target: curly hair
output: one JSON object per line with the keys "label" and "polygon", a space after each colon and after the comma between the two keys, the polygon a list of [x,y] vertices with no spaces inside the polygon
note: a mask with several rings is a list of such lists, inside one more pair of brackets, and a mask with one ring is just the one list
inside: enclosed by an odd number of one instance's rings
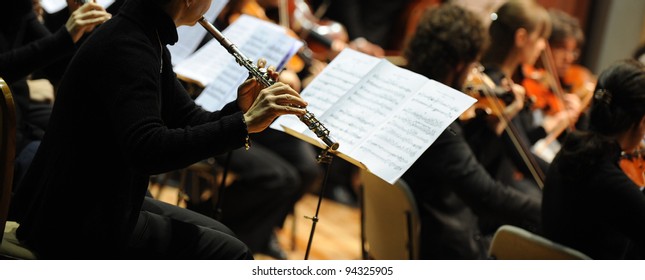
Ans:
{"label": "curly hair", "polygon": [[434,80],[443,81],[451,73],[455,71],[459,64],[468,64],[477,60],[488,44],[488,38],[485,30],[479,18],[473,13],[461,7],[451,4],[441,4],[426,11],[418,24],[415,34],[407,45],[404,54],[408,62],[407,68]]}

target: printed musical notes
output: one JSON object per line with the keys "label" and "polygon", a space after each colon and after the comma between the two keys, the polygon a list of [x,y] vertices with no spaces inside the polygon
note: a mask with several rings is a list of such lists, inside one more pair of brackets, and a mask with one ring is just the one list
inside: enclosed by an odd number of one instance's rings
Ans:
{"label": "printed musical notes", "polygon": [[[309,104],[308,110],[316,114],[321,122],[325,123],[331,134],[340,144],[338,155],[370,171],[390,183],[394,183],[459,115],[474,103],[475,99],[449,87],[408,70],[396,66],[384,59],[379,59],[348,49],[339,54],[327,67],[301,94]],[[271,127],[275,129],[284,130],[311,143],[317,142],[312,134],[291,116],[282,116]]]}
{"label": "printed musical notes", "polygon": [[[211,40],[197,51],[177,65],[174,70],[183,79],[193,81],[206,87],[195,101],[205,109],[211,111],[218,110],[236,98],[237,88],[248,75],[247,70],[239,65],[231,55],[215,40]],[[276,66],[276,70],[280,70],[284,63],[296,53],[303,43],[287,35],[285,29],[272,23],[242,14],[239,19],[222,32],[235,45],[255,64],[259,58],[265,58],[268,65]]]}

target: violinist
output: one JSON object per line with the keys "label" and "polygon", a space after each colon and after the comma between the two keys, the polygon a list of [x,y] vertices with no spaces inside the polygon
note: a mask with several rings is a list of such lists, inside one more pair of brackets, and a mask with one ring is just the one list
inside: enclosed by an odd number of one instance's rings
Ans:
{"label": "violinist", "polygon": [[[540,197],[539,188],[543,180],[543,172],[548,168],[548,164],[533,155],[529,149],[532,143],[547,135],[547,131],[554,129],[555,125],[551,122],[546,122],[542,125],[535,125],[532,115],[527,105],[524,89],[512,80],[519,66],[536,60],[540,53],[544,49],[547,38],[550,32],[550,23],[546,10],[533,1],[525,1],[511,0],[502,5],[492,16],[493,20],[489,27],[489,33],[491,40],[491,45],[482,60],[485,68],[485,72],[493,81],[496,87],[505,88],[513,93],[515,100],[506,101],[506,104],[513,107],[513,111],[504,115],[510,122],[501,122],[491,125],[486,117],[478,117],[471,120],[466,124],[466,132],[467,138],[478,159],[495,178],[506,184],[514,186],[528,193]],[[499,129],[500,125],[515,129]],[[519,106],[512,105],[519,102]]]}
{"label": "violinist", "polygon": [[[420,258],[425,259],[486,259],[491,236],[481,231],[478,225],[482,217],[487,217],[499,222],[514,224],[536,232],[539,227],[540,213],[540,199],[523,193],[494,179],[475,157],[464,136],[461,122],[457,120],[450,125],[420,157],[402,177],[411,187],[420,212],[421,222],[421,239]],[[488,42],[486,32],[479,18],[473,13],[459,6],[451,4],[443,4],[426,11],[420,21],[415,33],[405,51],[408,69],[457,89],[462,89],[468,75],[474,70],[478,60]]]}
{"label": "violinist", "polygon": [[595,78],[588,69],[575,63],[579,56],[580,48],[584,41],[584,35],[576,19],[560,10],[550,9],[549,14],[552,24],[552,31],[549,42],[535,65],[524,64],[518,73],[517,78],[525,88],[528,96],[533,102],[530,108],[536,121],[547,123],[551,120],[563,120],[562,125],[548,132],[548,136],[542,139],[532,147],[534,152],[547,161],[551,161],[560,146],[559,141],[563,139],[567,133],[577,129],[585,129],[587,119],[583,112],[589,103],[595,82]]}
{"label": "violinist", "polygon": [[645,65],[633,59],[616,62],[600,74],[591,105],[588,131],[577,130],[568,136],[552,164],[548,174],[544,190],[543,211],[543,219],[544,233],[547,238],[578,250],[595,259],[616,259],[645,258],[645,196],[638,187],[621,169],[618,164],[622,153],[632,154],[642,142],[645,135]]}
{"label": "violinist", "polygon": [[563,11],[551,9],[549,13],[552,22],[553,30],[549,40],[555,69],[562,88],[565,94],[573,94],[579,98],[581,103],[579,113],[586,108],[591,100],[594,87],[595,87],[596,79],[589,69],[577,63],[580,56],[580,50],[584,43],[584,34],[577,20]]}
{"label": "violinist", "polygon": [[[588,69],[575,63],[579,57],[580,49],[584,41],[584,35],[576,19],[562,11],[553,9],[548,12],[552,23],[552,31],[547,49],[543,52],[535,66],[523,65],[520,79],[528,94],[534,101],[531,109],[543,119],[547,115],[551,116],[565,112],[568,120],[567,129],[573,130],[581,115],[583,109],[588,105],[595,82],[595,78]],[[584,123],[578,124],[584,127]]]}

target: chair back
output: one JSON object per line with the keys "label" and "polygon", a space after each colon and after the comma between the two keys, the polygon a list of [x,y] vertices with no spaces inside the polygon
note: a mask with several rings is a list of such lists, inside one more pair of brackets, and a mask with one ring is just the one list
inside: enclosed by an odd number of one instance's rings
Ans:
{"label": "chair back", "polygon": [[362,195],[362,230],[363,252],[364,258],[390,260],[395,259],[419,259],[420,224],[419,215],[413,195],[406,183],[400,179],[393,185],[386,182],[368,171],[361,170],[361,179],[363,184]]}
{"label": "chair back", "polygon": [[502,260],[587,260],[592,258],[576,250],[549,240],[543,237],[518,227],[508,225],[504,225],[496,231],[492,241],[489,254],[492,258]]}
{"label": "chair back", "polygon": [[3,237],[6,222],[8,217],[9,205],[12,193],[13,174],[16,145],[16,118],[15,107],[10,89],[4,80],[0,77],[0,89],[2,93],[0,100],[0,188],[0,237]]}

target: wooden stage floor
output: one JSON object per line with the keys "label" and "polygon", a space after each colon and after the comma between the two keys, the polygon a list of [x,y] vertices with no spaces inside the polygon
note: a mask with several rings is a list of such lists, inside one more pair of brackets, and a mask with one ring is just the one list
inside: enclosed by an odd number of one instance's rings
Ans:
{"label": "wooden stage floor", "polygon": [[[360,212],[358,208],[352,207],[327,199],[323,199],[318,217],[319,221],[316,226],[308,260],[361,260],[360,229]],[[311,194],[306,194],[296,205],[294,215],[288,217],[282,229],[277,231],[278,239],[289,260],[303,260],[311,231],[312,221],[304,217],[314,216],[319,196]],[[177,187],[164,187],[159,193],[154,184],[151,188],[151,193],[158,195],[157,199],[173,204],[177,202]],[[259,260],[269,260],[273,258],[257,253],[254,257]],[[295,222],[295,236],[292,234]]]}

